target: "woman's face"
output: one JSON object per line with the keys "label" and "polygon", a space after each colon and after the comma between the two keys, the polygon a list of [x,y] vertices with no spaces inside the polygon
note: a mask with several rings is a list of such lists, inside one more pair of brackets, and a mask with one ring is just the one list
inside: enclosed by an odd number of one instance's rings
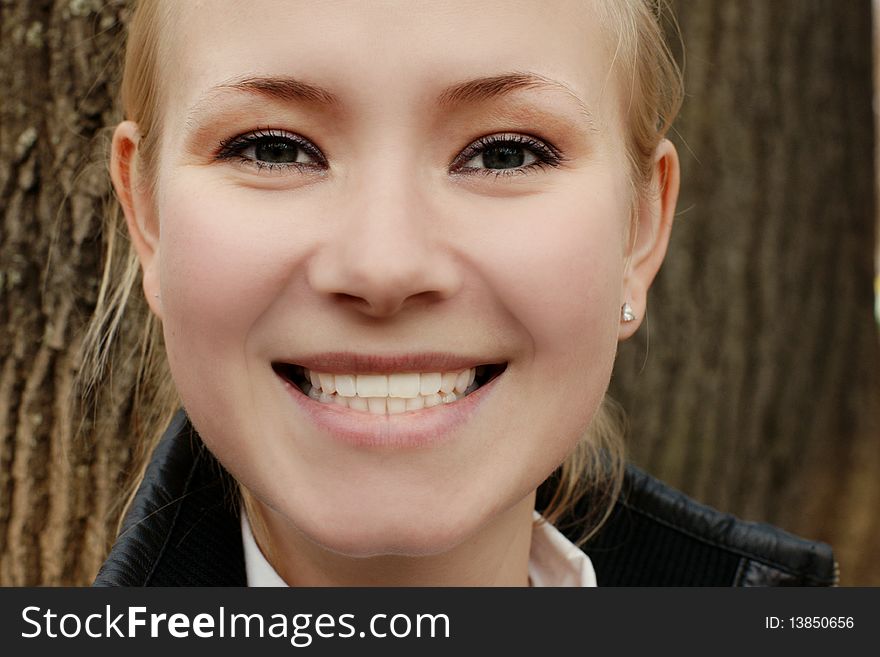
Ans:
{"label": "woman's face", "polygon": [[[248,2],[175,3],[176,21],[167,41],[161,146],[154,203],[159,232],[145,284],[163,326],[173,376],[186,409],[207,445],[240,482],[315,543],[343,554],[428,554],[453,547],[528,496],[561,463],[585,431],[607,388],[618,338],[631,201],[617,86],[610,74],[609,43],[588,2],[408,2]],[[324,401],[307,396],[303,367],[320,374]]]}

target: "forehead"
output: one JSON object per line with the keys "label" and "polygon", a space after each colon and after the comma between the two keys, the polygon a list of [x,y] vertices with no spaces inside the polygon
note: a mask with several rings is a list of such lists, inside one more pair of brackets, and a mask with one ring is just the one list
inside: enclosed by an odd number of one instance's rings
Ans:
{"label": "forehead", "polygon": [[331,91],[346,109],[377,110],[392,101],[419,111],[436,102],[438,90],[458,81],[513,72],[527,72],[558,83],[557,94],[545,95],[545,100],[567,103],[572,111],[579,111],[575,98],[589,108],[608,104],[611,59],[607,35],[593,3],[583,0],[354,0],[205,0],[173,4],[167,54],[173,63],[166,77],[166,98],[176,110],[187,111],[210,91],[244,78],[282,76],[315,83]]}

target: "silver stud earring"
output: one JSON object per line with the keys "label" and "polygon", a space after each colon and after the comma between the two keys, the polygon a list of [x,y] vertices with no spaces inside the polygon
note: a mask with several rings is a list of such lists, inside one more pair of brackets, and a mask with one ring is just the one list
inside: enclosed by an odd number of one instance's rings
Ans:
{"label": "silver stud earring", "polygon": [[635,320],[636,317],[629,303],[625,302],[621,307],[621,318],[622,322],[627,323]]}

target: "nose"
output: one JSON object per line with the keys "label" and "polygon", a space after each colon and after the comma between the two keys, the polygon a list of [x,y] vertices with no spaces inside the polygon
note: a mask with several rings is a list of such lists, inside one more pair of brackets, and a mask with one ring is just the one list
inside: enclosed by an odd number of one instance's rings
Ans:
{"label": "nose", "polygon": [[398,183],[373,185],[345,195],[345,205],[332,222],[334,233],[311,259],[308,274],[310,287],[319,293],[330,296],[368,316],[377,318],[393,316],[417,299],[426,302],[446,299],[454,295],[461,285],[461,275],[448,241],[443,239],[442,225],[423,190],[401,176]]}

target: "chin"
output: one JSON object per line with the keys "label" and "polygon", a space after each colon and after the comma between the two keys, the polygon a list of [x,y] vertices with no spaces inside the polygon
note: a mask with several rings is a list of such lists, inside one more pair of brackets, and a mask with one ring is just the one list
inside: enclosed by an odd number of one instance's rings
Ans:
{"label": "chin", "polygon": [[310,540],[323,548],[341,555],[356,558],[383,556],[397,556],[426,557],[448,552],[467,540],[478,527],[477,522],[465,520],[461,515],[446,514],[442,517],[432,512],[418,513],[410,509],[403,513],[395,513],[387,509],[372,511],[359,510],[353,513],[332,513],[315,518],[313,522],[306,522],[299,525],[300,531]]}

